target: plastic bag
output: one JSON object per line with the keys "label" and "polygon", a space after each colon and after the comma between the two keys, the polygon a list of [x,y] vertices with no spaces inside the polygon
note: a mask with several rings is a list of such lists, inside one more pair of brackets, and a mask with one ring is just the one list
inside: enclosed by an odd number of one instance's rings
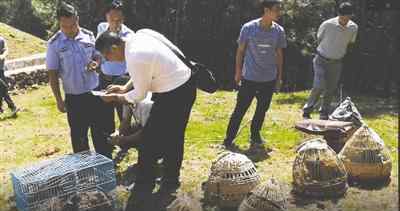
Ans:
{"label": "plastic bag", "polygon": [[335,120],[339,121],[352,122],[359,127],[364,124],[363,123],[362,117],[361,115],[356,107],[353,102],[352,102],[350,97],[347,97],[334,111],[329,117],[330,120]]}

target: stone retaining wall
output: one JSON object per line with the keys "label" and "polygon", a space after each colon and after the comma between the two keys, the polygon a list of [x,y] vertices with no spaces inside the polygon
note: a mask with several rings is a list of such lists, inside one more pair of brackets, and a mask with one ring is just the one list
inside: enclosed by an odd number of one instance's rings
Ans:
{"label": "stone retaining wall", "polygon": [[44,65],[45,61],[45,54],[39,54],[33,55],[28,57],[6,61],[6,71],[5,73],[10,90],[19,89],[25,89],[31,86],[36,85],[40,85],[48,83],[48,74]]}

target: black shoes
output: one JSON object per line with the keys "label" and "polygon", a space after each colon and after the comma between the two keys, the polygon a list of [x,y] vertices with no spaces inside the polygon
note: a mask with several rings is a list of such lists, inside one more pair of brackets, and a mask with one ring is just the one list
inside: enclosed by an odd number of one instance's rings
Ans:
{"label": "black shoes", "polygon": [[[224,150],[225,149],[234,152],[239,152],[240,150],[240,149],[232,140],[226,139],[225,139],[223,143]],[[265,145],[266,141],[259,135],[255,136],[252,136],[250,139],[250,146],[252,147],[256,147]]]}
{"label": "black shoes", "polygon": [[262,135],[257,135],[259,136],[255,136],[251,137],[250,141],[250,145],[253,146],[262,146],[267,142],[260,136]]}
{"label": "black shoes", "polygon": [[235,152],[236,152],[240,149],[239,148],[236,144],[234,144],[233,140],[231,140],[225,139],[223,143],[223,148],[230,151]]}
{"label": "black shoes", "polygon": [[157,203],[157,210],[161,211],[165,211],[170,204],[177,198],[178,188],[179,190],[180,185],[179,183],[176,183],[172,184],[161,184],[161,186],[159,190],[155,195],[155,196]]}
{"label": "black shoes", "polygon": [[[13,117],[15,117],[19,111],[19,109],[17,107],[13,106],[14,107],[10,107],[11,112],[10,116]],[[4,111],[1,107],[0,110],[0,114],[4,113]]]}
{"label": "black shoes", "polygon": [[15,107],[10,108],[11,110],[11,116],[14,117],[16,116],[19,110],[18,108],[14,106]]}

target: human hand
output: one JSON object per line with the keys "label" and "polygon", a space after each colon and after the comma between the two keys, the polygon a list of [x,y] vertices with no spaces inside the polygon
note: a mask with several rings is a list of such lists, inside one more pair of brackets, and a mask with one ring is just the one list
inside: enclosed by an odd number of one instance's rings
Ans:
{"label": "human hand", "polygon": [[92,60],[94,61],[92,61],[87,65],[87,69],[89,72],[93,72],[97,71],[97,70],[99,67],[99,62]]}
{"label": "human hand", "polygon": [[123,104],[127,104],[129,102],[126,99],[124,95],[120,94],[107,94],[103,96],[100,96],[100,97],[104,102],[109,103]]}
{"label": "human hand", "polygon": [[118,85],[109,85],[106,89],[106,93],[109,94],[113,94],[111,93],[118,94],[124,94],[126,91],[124,86]]}
{"label": "human hand", "polygon": [[62,100],[58,100],[57,103],[57,110],[58,108],[59,112],[64,113],[66,113],[67,109],[66,110],[65,102]]}
{"label": "human hand", "polygon": [[276,92],[280,92],[281,86],[282,88],[282,83],[283,83],[281,79],[279,79],[276,81],[275,90]]}
{"label": "human hand", "polygon": [[240,85],[240,83],[242,79],[242,74],[237,72],[235,75],[235,79],[236,85]]}

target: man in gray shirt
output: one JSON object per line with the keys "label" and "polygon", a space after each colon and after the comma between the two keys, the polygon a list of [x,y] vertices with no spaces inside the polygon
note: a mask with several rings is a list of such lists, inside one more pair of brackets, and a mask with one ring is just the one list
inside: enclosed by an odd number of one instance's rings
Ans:
{"label": "man in gray shirt", "polygon": [[286,48],[287,44],[284,28],[276,22],[280,15],[281,5],[281,0],[264,0],[262,3],[264,13],[262,17],[251,21],[243,25],[238,40],[238,48],[236,58],[235,80],[237,84],[241,84],[238,94],[236,106],[230,119],[223,145],[227,148],[235,148],[233,142],[236,136],[241,122],[253,99],[256,98],[257,102],[256,110],[251,125],[251,144],[262,145],[264,141],[261,136],[260,132],[276,86],[279,87],[282,79],[283,59],[283,48]]}
{"label": "man in gray shirt", "polygon": [[318,46],[316,55],[313,61],[314,73],[314,77],[313,88],[309,97],[308,101],[303,108],[303,117],[307,119],[311,118],[310,115],[322,94],[322,98],[320,114],[320,119],[327,119],[330,111],[330,105],[340,77],[342,69],[342,60],[346,53],[349,43],[355,43],[358,29],[357,24],[350,20],[354,10],[352,4],[345,2],[340,4],[338,12],[339,12],[339,16],[325,21],[320,26],[317,34]]}
{"label": "man in gray shirt", "polygon": [[5,39],[4,38],[0,36],[0,113],[3,113],[2,104],[4,99],[8,105],[12,112],[12,115],[16,115],[17,109],[14,103],[8,93],[8,87],[7,82],[5,76],[5,59],[8,54],[8,50]]}

